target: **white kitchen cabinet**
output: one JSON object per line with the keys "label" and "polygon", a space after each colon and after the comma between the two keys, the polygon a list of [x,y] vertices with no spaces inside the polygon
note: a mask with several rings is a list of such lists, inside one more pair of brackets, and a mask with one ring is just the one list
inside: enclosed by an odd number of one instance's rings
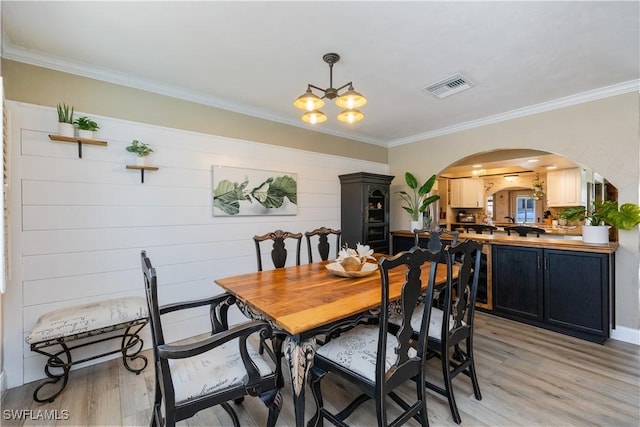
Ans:
{"label": "white kitchen cabinet", "polygon": [[586,205],[586,183],[583,171],[579,168],[572,168],[563,170],[549,171],[547,174],[547,190],[546,195],[548,207],[561,207]]}
{"label": "white kitchen cabinet", "polygon": [[453,208],[484,208],[484,185],[482,179],[475,178],[463,178],[461,179],[453,179],[449,180],[450,198],[450,206]]}

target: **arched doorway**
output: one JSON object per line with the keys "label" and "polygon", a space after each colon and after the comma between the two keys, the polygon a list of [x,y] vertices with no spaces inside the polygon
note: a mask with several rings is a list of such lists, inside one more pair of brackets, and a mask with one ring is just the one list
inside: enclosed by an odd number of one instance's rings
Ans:
{"label": "arched doorway", "polygon": [[[539,224],[546,223],[546,219],[558,219],[564,207],[577,205],[588,206],[595,200],[617,200],[617,190],[596,172],[563,156],[539,150],[506,149],[474,154],[456,161],[439,173],[438,189],[441,196],[440,209],[440,224],[448,226],[458,220],[461,211],[466,214],[470,221],[473,217],[476,222],[497,223],[520,223]],[[480,180],[482,185],[476,185],[484,191],[482,203],[476,208],[468,206],[461,207],[451,203],[452,194],[451,189],[454,180]],[[556,187],[563,171],[574,171],[579,180],[579,193],[576,198],[565,202],[554,197],[550,200],[547,194],[560,191]]]}

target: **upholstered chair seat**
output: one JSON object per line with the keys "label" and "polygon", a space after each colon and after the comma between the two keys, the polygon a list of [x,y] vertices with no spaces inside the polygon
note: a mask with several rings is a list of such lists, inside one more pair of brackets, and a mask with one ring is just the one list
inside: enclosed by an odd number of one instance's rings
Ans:
{"label": "upholstered chair seat", "polygon": [[[379,327],[371,325],[361,325],[344,333],[318,348],[317,354],[360,375],[372,383],[375,383],[375,372],[377,356],[377,350],[379,334]],[[397,357],[394,350],[398,345],[398,341],[395,335],[389,333],[387,338],[386,347],[385,372],[393,366],[396,361]],[[415,349],[410,349],[408,353],[410,357],[416,357],[416,353]]]}
{"label": "upholstered chair seat", "polygon": [[[176,404],[180,404],[211,393],[219,392],[247,384],[248,375],[238,350],[239,346],[237,338],[207,352],[189,358],[169,360],[169,366],[173,380]],[[264,355],[260,355],[256,349],[248,341],[247,348],[249,356],[255,364],[261,377],[264,378],[275,373],[273,362],[267,361]]]}

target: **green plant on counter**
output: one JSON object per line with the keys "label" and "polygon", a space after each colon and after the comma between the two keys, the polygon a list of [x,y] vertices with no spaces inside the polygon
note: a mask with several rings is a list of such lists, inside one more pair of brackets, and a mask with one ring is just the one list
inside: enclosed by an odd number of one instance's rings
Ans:
{"label": "green plant on counter", "polygon": [[147,144],[139,142],[138,140],[133,140],[131,144],[125,148],[127,150],[126,151],[137,154],[139,157],[143,157],[148,155],[153,152],[153,148],[152,150]]}
{"label": "green plant on counter", "polygon": [[406,202],[408,206],[402,206],[403,209],[409,213],[413,221],[418,221],[421,213],[422,215],[429,205],[440,199],[440,195],[429,195],[435,183],[437,178],[435,174],[430,177],[422,186],[418,187],[418,182],[414,175],[409,172],[405,172],[405,180],[407,184],[412,191],[412,194],[402,191],[398,192],[401,198]]}
{"label": "green plant on counter", "polygon": [[96,131],[99,129],[99,125],[94,121],[84,116],[77,119],[76,119],[74,123],[78,125],[78,129],[90,131]]}
{"label": "green plant on counter", "polygon": [[593,205],[592,209],[588,211],[582,206],[566,208],[561,212],[560,217],[569,220],[585,220],[586,225],[609,225],[622,230],[631,230],[640,223],[640,208],[637,204],[629,203],[622,204],[618,209],[618,203],[614,201],[596,201]]}
{"label": "green plant on counter", "polygon": [[73,124],[73,120],[74,110],[73,106],[66,105],[65,103],[60,103],[57,105],[58,119],[59,123],[66,123]]}

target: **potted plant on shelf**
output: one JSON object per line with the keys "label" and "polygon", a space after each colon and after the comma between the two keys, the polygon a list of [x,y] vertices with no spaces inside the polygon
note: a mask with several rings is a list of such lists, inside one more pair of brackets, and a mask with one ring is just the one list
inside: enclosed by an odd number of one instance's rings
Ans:
{"label": "potted plant on shelf", "polygon": [[621,230],[631,230],[640,223],[640,208],[637,204],[629,203],[622,204],[618,209],[618,203],[614,201],[596,201],[593,205],[591,210],[587,211],[582,206],[563,209],[561,215],[567,216],[567,220],[574,220],[578,219],[585,220],[585,224],[582,228],[583,243],[608,243],[609,239],[609,228],[614,227]]}
{"label": "potted plant on shelf", "polygon": [[400,196],[408,205],[401,207],[411,216],[410,231],[417,229],[423,228],[423,216],[429,205],[440,199],[440,195],[429,195],[436,181],[436,174],[432,175],[422,186],[418,187],[418,182],[414,175],[409,172],[405,172],[405,181],[413,193],[409,193],[405,191],[397,192]]}
{"label": "potted plant on shelf", "polygon": [[92,120],[84,116],[76,119],[74,123],[78,125],[79,135],[80,138],[90,139],[94,139],[94,134],[99,128],[98,124]]}
{"label": "potted plant on shelf", "polygon": [[75,131],[73,121],[74,108],[64,103],[57,104],[58,122],[58,134],[62,136],[73,138],[75,135]]}
{"label": "potted plant on shelf", "polygon": [[148,145],[137,140],[133,140],[131,144],[126,147],[126,151],[137,154],[137,166],[144,166],[144,158],[154,151]]}

